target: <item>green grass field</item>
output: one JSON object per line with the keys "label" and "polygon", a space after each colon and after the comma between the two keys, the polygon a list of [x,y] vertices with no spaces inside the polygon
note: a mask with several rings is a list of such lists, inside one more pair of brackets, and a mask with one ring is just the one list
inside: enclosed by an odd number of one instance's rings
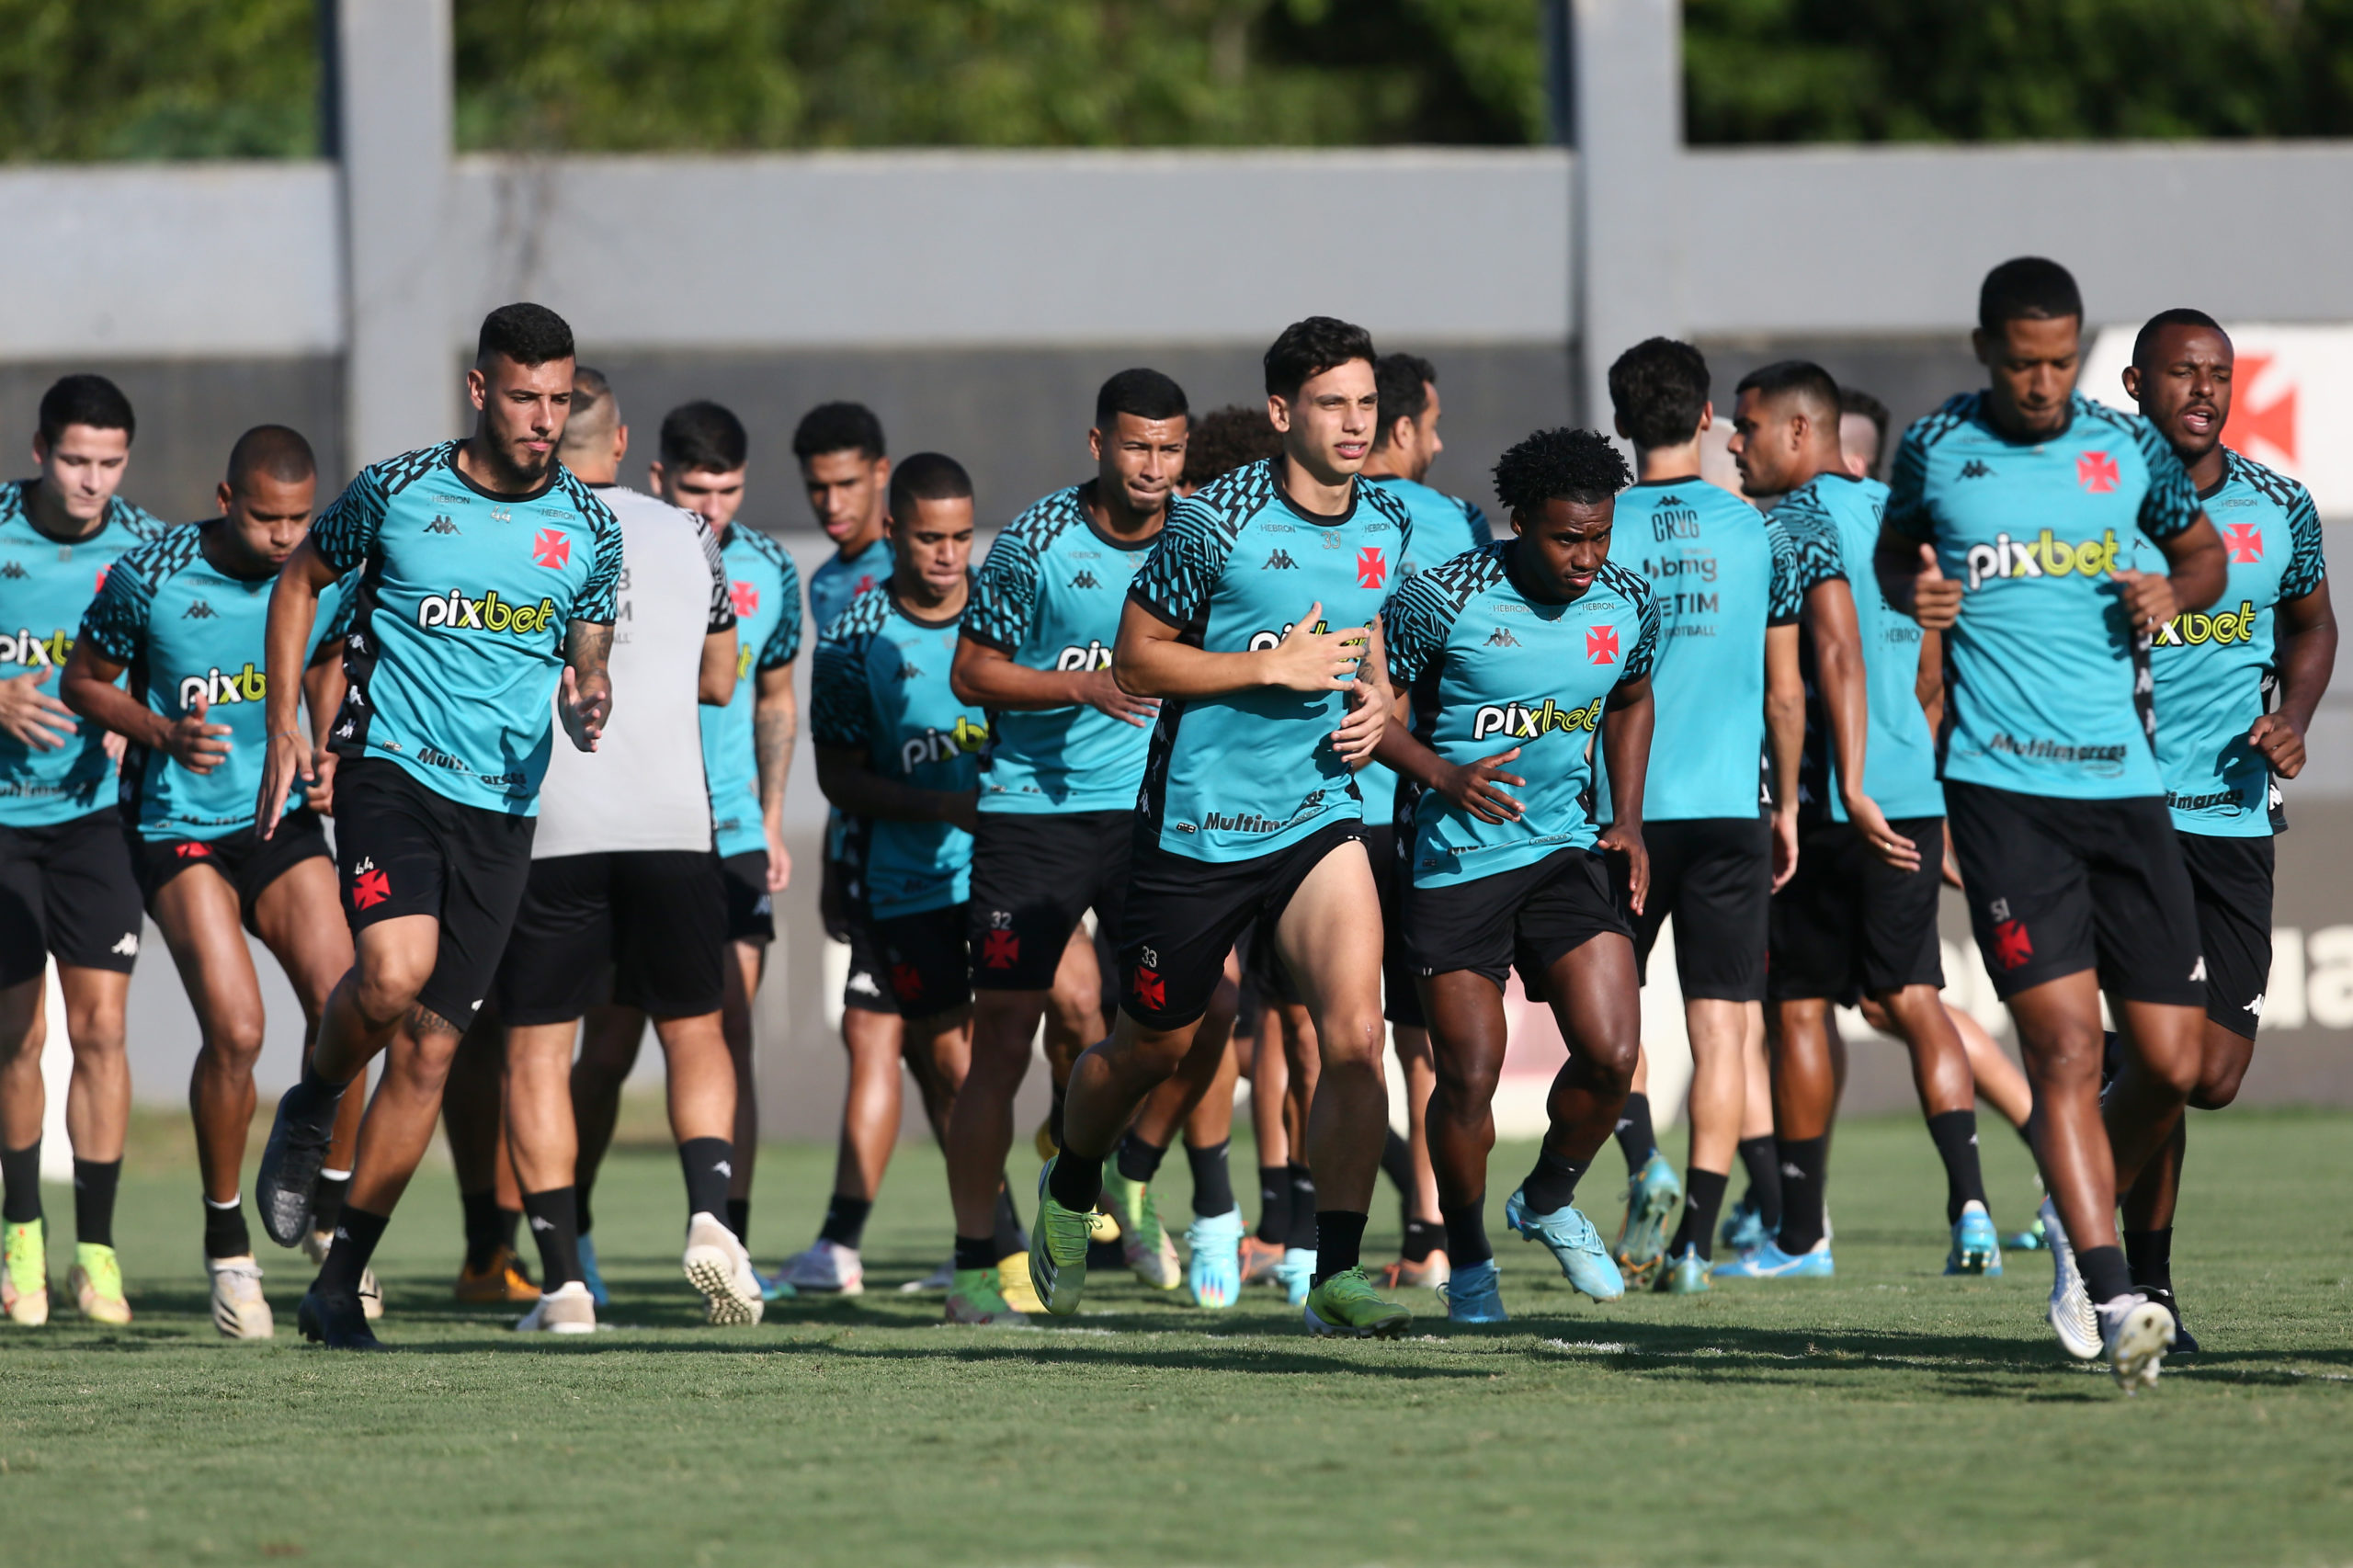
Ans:
{"label": "green grass field", "polygon": [[[1392,1345],[1314,1343],[1272,1293],[1212,1317],[1120,1279],[1098,1279],[1081,1318],[1038,1330],[949,1330],[935,1300],[894,1292],[945,1253],[946,1207],[935,1150],[904,1150],[868,1235],[870,1292],[853,1302],[782,1306],[756,1329],[706,1330],[675,1266],[680,1189],[675,1161],[658,1151],[621,1156],[597,1198],[616,1328],[591,1340],[517,1340],[501,1315],[453,1307],[457,1207],[446,1172],[420,1176],[381,1252],[392,1357],[327,1357],[293,1336],[301,1261],[265,1259],[281,1330],[274,1346],[221,1343],[205,1317],[193,1173],[158,1153],[128,1176],[119,1234],[140,1320],[129,1329],[0,1330],[0,1562],[48,1564],[313,1559],[353,1563],[2353,1563],[2353,1117],[2235,1112],[2198,1119],[2176,1274],[2209,1352],[2133,1401],[2063,1355],[2040,1316],[2048,1263],[2029,1254],[1998,1281],[1942,1279],[1941,1176],[1916,1119],[1857,1122],[1841,1129],[1831,1187],[1839,1278],[1595,1306],[1571,1295],[1538,1250],[1504,1241],[1507,1329],[1450,1332],[1426,1294],[1427,1334]],[[764,1152],[754,1240],[765,1265],[814,1231],[831,1151],[784,1146]],[[1988,1173],[2005,1229],[2028,1218],[2033,1187],[2016,1141],[1989,1130]],[[1584,1203],[1606,1232],[1616,1227],[1618,1157],[1605,1152]],[[1530,1151],[1498,1151],[1490,1222]],[[1384,1191],[1368,1254],[1394,1247],[1395,1206]],[[1170,1160],[1164,1211],[1187,1215],[1182,1159]],[[51,1224],[70,1232],[70,1194],[56,1191]]]}

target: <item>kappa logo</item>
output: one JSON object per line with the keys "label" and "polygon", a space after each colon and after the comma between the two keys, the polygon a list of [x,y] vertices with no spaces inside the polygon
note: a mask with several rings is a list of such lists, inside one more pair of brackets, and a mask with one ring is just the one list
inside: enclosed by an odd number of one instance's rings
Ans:
{"label": "kappa logo", "polygon": [[20,562],[11,560],[4,563],[0,563],[0,577],[11,580],[22,580],[28,576],[27,570]]}
{"label": "kappa logo", "polygon": [[1993,477],[1995,472],[1982,460],[1972,459],[1963,464],[1956,476],[1962,481]]}
{"label": "kappa logo", "polygon": [[748,618],[758,613],[760,597],[756,585],[746,581],[732,581],[730,585],[730,597],[732,610],[740,619]]}
{"label": "kappa logo", "polygon": [[1091,672],[1109,669],[1112,664],[1112,650],[1097,640],[1092,640],[1083,647],[1074,644],[1066,646],[1057,653],[1053,668],[1062,672]]}
{"label": "kappa logo", "polygon": [[109,949],[112,954],[119,956],[131,957],[136,955],[139,950],[140,941],[139,936],[133,932],[126,932]]}
{"label": "kappa logo", "polygon": [[570,550],[569,536],[560,529],[547,528],[537,532],[532,547],[532,555],[536,563],[546,569],[559,569],[568,565]]}
{"label": "kappa logo", "polygon": [[1497,625],[1485,640],[1485,645],[1492,647],[1517,647],[1521,645],[1518,640],[1505,626]]}
{"label": "kappa logo", "polygon": [[2260,562],[2263,557],[2263,540],[2259,528],[2252,523],[2231,524],[2224,531],[2223,540],[2231,563],[2251,564]]}
{"label": "kappa logo", "polygon": [[2265,994],[2259,992],[2243,1010],[2258,1018],[2262,1016],[2265,1004]]}
{"label": "kappa logo", "polygon": [[1082,569],[1070,579],[1069,586],[1074,589],[1092,590],[1100,588],[1101,585],[1099,581],[1090,570]]}
{"label": "kappa logo", "polygon": [[1613,625],[1587,628],[1586,634],[1586,648],[1589,663],[1599,665],[1617,663],[1620,652],[1620,639],[1618,630]]}
{"label": "kappa logo", "polygon": [[2114,492],[2120,484],[2121,476],[2119,463],[2113,456],[2104,451],[2079,453],[2076,462],[2076,472],[2079,483],[2084,490],[2093,494],[2103,494]]}
{"label": "kappa logo", "polygon": [[1383,586],[1387,576],[1387,564],[1383,551],[1378,547],[1367,546],[1359,551],[1357,561],[1358,579],[1360,588],[1374,589]]}
{"label": "kappa logo", "polygon": [[217,613],[206,599],[199,598],[190,603],[183,611],[182,619],[217,619]]}
{"label": "kappa logo", "polygon": [[2201,953],[2188,979],[2190,983],[2202,983],[2208,980],[2208,965]]}
{"label": "kappa logo", "polygon": [[447,514],[438,514],[421,530],[425,533],[435,535],[458,535],[461,531]]}
{"label": "kappa logo", "polygon": [[1297,563],[1287,551],[1279,549],[1272,551],[1262,566],[1262,570],[1297,570]]}

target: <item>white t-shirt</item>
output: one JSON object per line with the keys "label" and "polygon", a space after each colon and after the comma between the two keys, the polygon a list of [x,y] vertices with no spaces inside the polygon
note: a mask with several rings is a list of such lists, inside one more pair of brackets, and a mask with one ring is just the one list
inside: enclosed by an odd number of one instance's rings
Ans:
{"label": "white t-shirt", "polygon": [[609,665],[614,704],[597,752],[579,753],[558,720],[551,762],[541,787],[533,858],[605,852],[710,849],[713,830],[702,759],[699,687],[705,637],[733,628],[734,618],[719,540],[700,517],[625,486],[592,486],[620,522],[624,555]]}

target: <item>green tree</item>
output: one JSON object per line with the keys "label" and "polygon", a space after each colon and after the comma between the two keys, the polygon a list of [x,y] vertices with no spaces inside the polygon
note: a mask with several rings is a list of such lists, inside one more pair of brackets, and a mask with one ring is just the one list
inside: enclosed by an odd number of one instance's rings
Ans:
{"label": "green tree", "polygon": [[311,155],[318,149],[317,24],[313,0],[0,0],[0,157],[11,161]]}

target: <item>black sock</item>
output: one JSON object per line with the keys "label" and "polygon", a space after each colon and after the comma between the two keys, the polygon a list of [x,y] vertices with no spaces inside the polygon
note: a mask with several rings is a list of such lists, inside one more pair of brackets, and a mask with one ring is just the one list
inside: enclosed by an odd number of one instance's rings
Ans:
{"label": "black sock", "polygon": [[1681,1219],[1667,1251],[1670,1256],[1679,1254],[1687,1244],[1696,1248],[1699,1259],[1712,1259],[1712,1244],[1718,1217],[1728,1183],[1728,1174],[1705,1171],[1693,1167],[1687,1172],[1685,1202]]}
{"label": "black sock", "polygon": [[1000,1186],[993,1215],[993,1244],[995,1248],[992,1261],[1010,1256],[1017,1253],[1027,1253],[1029,1245],[1008,1182]]}
{"label": "black sock", "polygon": [[1444,1244],[1446,1233],[1442,1222],[1411,1219],[1405,1221],[1400,1256],[1405,1261],[1417,1264],[1427,1262],[1431,1254]]}
{"label": "black sock", "polygon": [[1051,1090],[1048,1124],[1050,1137],[1058,1153],[1064,1142],[1066,1089]]}
{"label": "black sock", "polygon": [[1315,1212],[1315,1244],[1317,1258],[1313,1282],[1318,1284],[1334,1275],[1359,1266],[1362,1236],[1370,1217],[1366,1213],[1333,1210]]}
{"label": "black sock", "polygon": [[969,1237],[959,1235],[954,1239],[954,1267],[959,1270],[978,1269],[994,1269],[1002,1256],[994,1236]]}
{"label": "black sock", "polygon": [[1770,1135],[1739,1141],[1736,1149],[1749,1180],[1745,1199],[1768,1235],[1777,1233],[1782,1225],[1783,1209],[1780,1167],[1776,1150],[1776,1139]]}
{"label": "black sock", "polygon": [[1384,1142],[1381,1163],[1382,1170],[1397,1189],[1403,1200],[1410,1205],[1416,1187],[1409,1142],[1392,1128],[1384,1128]]}
{"label": "black sock", "polygon": [[524,1216],[521,1209],[509,1209],[503,1206],[496,1207],[497,1225],[497,1244],[510,1252],[519,1255],[518,1232]]}
{"label": "black sock", "polygon": [[523,1195],[524,1210],[529,1217],[542,1265],[542,1290],[551,1293],[565,1284],[581,1278],[578,1253],[576,1213],[573,1188],[566,1187]]}
{"label": "black sock", "polygon": [[1200,1149],[1188,1143],[1186,1153],[1193,1187],[1192,1207],[1197,1216],[1212,1217],[1236,1212],[1238,1207],[1232,1186],[1229,1165],[1230,1139]]}
{"label": "black sock", "polygon": [[1288,1248],[1314,1249],[1317,1245],[1318,1230],[1315,1185],[1309,1168],[1303,1165],[1292,1164],[1286,1168],[1290,1190],[1290,1228],[1284,1243]]}
{"label": "black sock", "polygon": [[1494,1256],[1483,1225],[1483,1195],[1458,1207],[1442,1205],[1444,1229],[1450,1266],[1458,1271]]}
{"label": "black sock", "polygon": [[2096,1307],[2132,1292],[2132,1278],[2120,1245],[2110,1245],[2080,1249],[2075,1255],[2090,1300]]}
{"label": "black sock", "polygon": [[860,1246],[863,1230],[872,1207],[871,1200],[837,1194],[831,1197],[818,1239],[855,1250]]}
{"label": "black sock", "polygon": [[347,1195],[351,1178],[349,1170],[336,1174],[323,1172],[314,1190],[311,1207],[311,1226],[313,1231],[332,1233],[340,1218]]}
{"label": "black sock", "polygon": [[2173,1230],[2168,1226],[2161,1229],[2122,1232],[2121,1239],[2132,1285],[2136,1288],[2171,1292],[2170,1251]]}
{"label": "black sock", "polygon": [[1256,1233],[1258,1240],[1268,1244],[1283,1244],[1290,1233],[1290,1185],[1288,1168],[1282,1165],[1262,1166],[1258,1167],[1260,1186],[1261,1217]]}
{"label": "black sock", "polygon": [[112,1223],[121,1166],[120,1159],[108,1162],[86,1161],[77,1157],[73,1162],[77,1243],[112,1246]]}
{"label": "black sock", "polygon": [[1116,1167],[1122,1179],[1137,1183],[1150,1183],[1154,1177],[1166,1152],[1165,1147],[1151,1144],[1131,1130],[1123,1135],[1116,1152]]}
{"label": "black sock", "polygon": [[1793,1256],[1812,1249],[1823,1237],[1828,1136],[1808,1139],[1784,1139],[1778,1141],[1782,1211],[1778,1228],[1779,1245]]}
{"label": "black sock", "polygon": [[578,1233],[585,1237],[593,1231],[593,1218],[590,1199],[593,1188],[591,1185],[575,1185],[575,1209],[578,1219]]}
{"label": "black sock", "polygon": [[1530,1214],[1549,1214],[1571,1204],[1576,1187],[1591,1162],[1573,1162],[1540,1148],[1537,1163],[1521,1185],[1527,1209]]}
{"label": "black sock", "polygon": [[5,1199],[0,1199],[0,1215],[9,1224],[31,1223],[43,1217],[40,1187],[40,1142],[38,1138],[24,1149],[0,1151],[0,1185],[5,1185]]}
{"label": "black sock", "polygon": [[749,1241],[748,1231],[749,1199],[732,1197],[726,1199],[726,1222],[738,1240],[748,1247]]}
{"label": "black sock", "polygon": [[685,1180],[688,1214],[706,1213],[723,1219],[727,1213],[727,1188],[732,1178],[733,1142],[723,1138],[702,1137],[685,1140],[676,1145]]}
{"label": "black sock", "polygon": [[1650,1156],[1657,1148],[1650,1104],[1645,1093],[1630,1093],[1615,1128],[1615,1139],[1627,1163],[1630,1177],[1638,1176]]}
{"label": "black sock", "polygon": [[328,1256],[320,1271],[313,1288],[323,1293],[356,1293],[362,1277],[388,1225],[390,1217],[374,1214],[347,1203]]}
{"label": "black sock", "polygon": [[204,1200],[203,1250],[205,1257],[212,1259],[239,1257],[251,1255],[253,1248],[240,1197],[223,1204],[216,1204],[209,1199]]}
{"label": "black sock", "polygon": [[1048,1186],[1049,1195],[1065,1209],[1074,1213],[1092,1212],[1101,1199],[1103,1159],[1079,1155],[1065,1148],[1055,1158]]}
{"label": "black sock", "polygon": [[1927,1118],[1927,1126],[1945,1168],[1948,1184],[1947,1215],[1949,1226],[1956,1221],[1969,1201],[1985,1202],[1977,1138],[1975,1111],[1969,1109],[1938,1113]]}
{"label": "black sock", "polygon": [[486,1188],[477,1192],[465,1192],[460,1195],[466,1246],[465,1267],[469,1273],[481,1274],[489,1268],[501,1243],[502,1213],[496,1203],[494,1189]]}

